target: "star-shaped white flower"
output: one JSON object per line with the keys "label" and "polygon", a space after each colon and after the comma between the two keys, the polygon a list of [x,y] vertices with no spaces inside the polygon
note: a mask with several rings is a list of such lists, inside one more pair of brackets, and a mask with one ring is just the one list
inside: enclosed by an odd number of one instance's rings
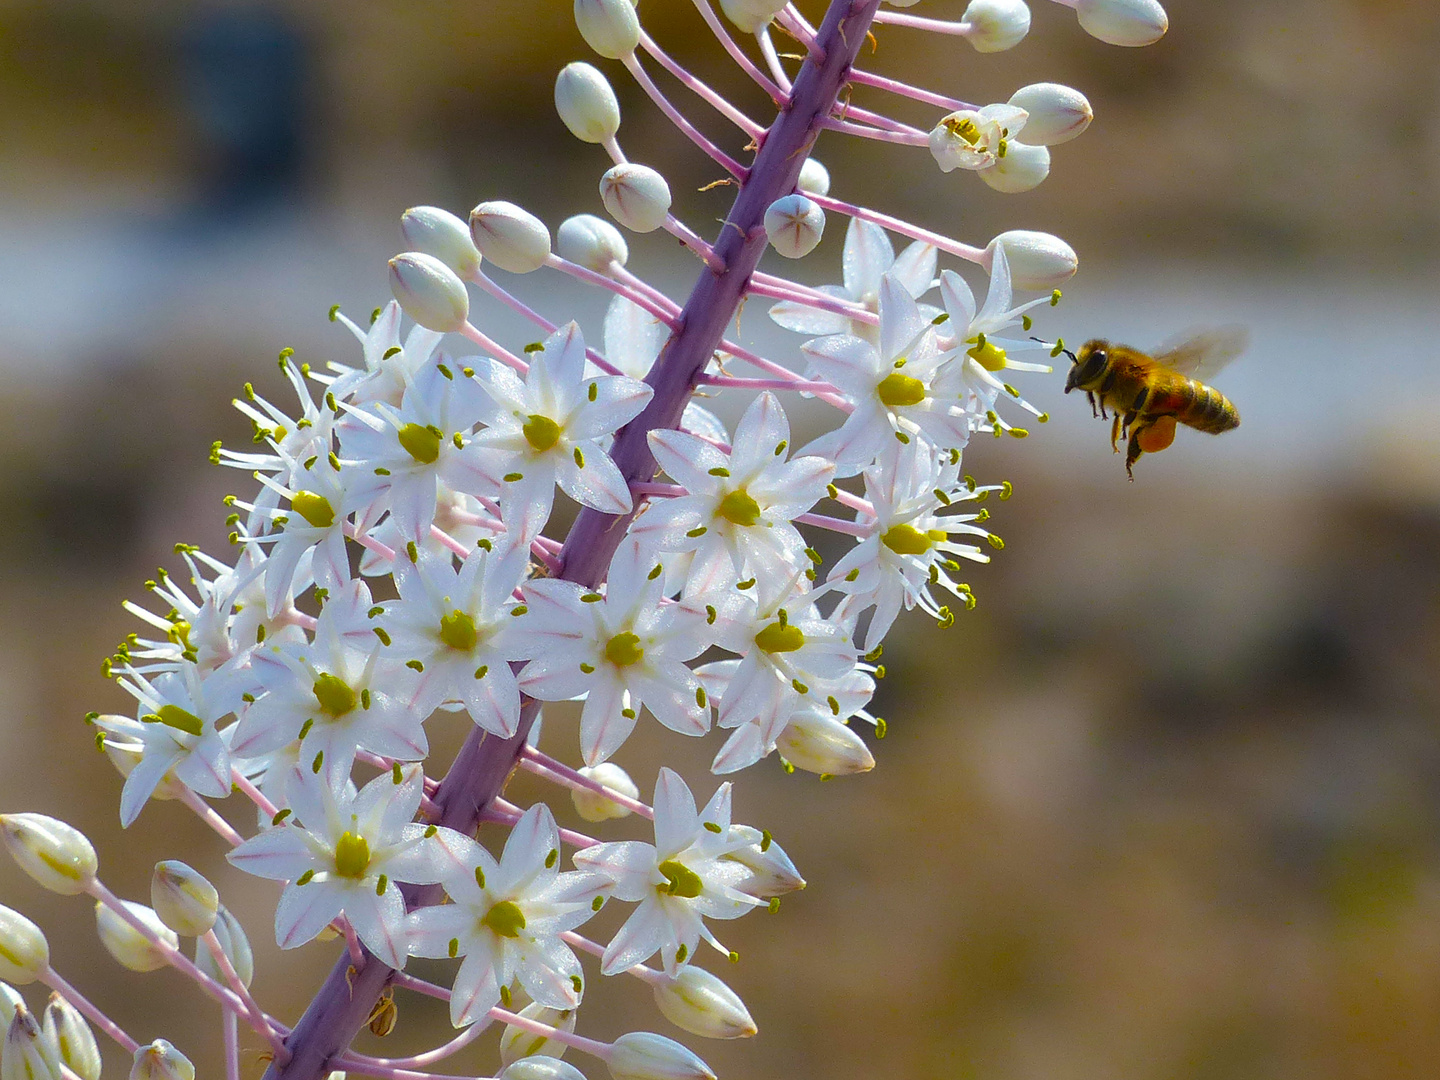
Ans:
{"label": "star-shaped white flower", "polygon": [[579,1005],[583,983],[579,961],[559,936],[586,922],[594,913],[593,900],[608,889],[608,880],[595,874],[559,871],[560,839],[550,808],[536,803],[514,825],[498,863],[476,840],[442,827],[434,838],[441,881],[453,903],[422,908],[410,914],[410,952],[415,955],[439,958],[464,956],[451,989],[450,1018],[456,1028],[481,1020],[502,998],[502,990],[517,980],[531,999],[548,1008],[573,1009]]}
{"label": "star-shaped white flower", "polygon": [[357,793],[347,780],[313,774],[303,765],[293,770],[286,784],[291,816],[233,849],[226,858],[238,868],[267,879],[287,882],[277,907],[275,926],[277,944],[285,950],[303,945],[343,912],[362,942],[387,966],[403,968],[407,954],[405,904],[397,883],[430,884],[439,880],[435,854],[425,825],[412,823],[421,801],[424,777],[420,766],[376,777]]}
{"label": "star-shaped white flower", "polygon": [[336,309],[333,317],[351,331],[361,343],[364,363],[360,369],[331,362],[328,366],[336,375],[332,378],[317,376],[320,381],[328,381],[330,393],[339,401],[361,404],[383,401],[398,407],[413,374],[429,360],[444,335],[417,325],[413,326],[402,344],[400,335],[401,311],[399,304],[392,300],[376,312],[368,331],[362,329]]}
{"label": "star-shaped white flower", "polygon": [[958,168],[976,171],[994,168],[1007,152],[1010,140],[1024,127],[1029,115],[1025,109],[1006,104],[991,104],[978,109],[963,109],[951,112],[942,118],[931,131],[929,141],[931,152],[942,171],[948,173]]}
{"label": "star-shaped white flower", "polygon": [[763,902],[733,886],[748,876],[743,865],[725,857],[750,844],[750,838],[731,826],[731,785],[723,782],[701,812],[697,812],[694,799],[683,779],[669,768],[661,768],[654,795],[655,844],[634,841],[601,844],[580,850],[573,858],[577,867],[603,875],[613,883],[613,896],[639,905],[607,945],[602,958],[602,972],[608,976],[645,961],[659,950],[667,974],[674,977],[703,938],[722,953],[728,953],[704,923],[704,919],[735,919]]}

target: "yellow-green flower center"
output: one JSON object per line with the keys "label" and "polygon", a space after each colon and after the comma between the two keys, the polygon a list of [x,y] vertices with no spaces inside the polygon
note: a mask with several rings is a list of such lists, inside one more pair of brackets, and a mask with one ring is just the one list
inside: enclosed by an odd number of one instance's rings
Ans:
{"label": "yellow-green flower center", "polygon": [[1006,368],[1007,355],[1005,350],[997,346],[991,341],[985,340],[983,344],[977,344],[967,351],[967,355],[981,365],[985,370],[993,372]]}
{"label": "yellow-green flower center", "polygon": [[177,730],[196,737],[202,736],[204,724],[201,718],[173,704],[167,704],[160,707],[157,712],[160,722]]}
{"label": "yellow-green flower center", "polygon": [[398,439],[401,445],[418,464],[432,464],[438,459],[441,440],[441,433],[433,427],[426,427],[413,423],[408,423],[398,430]]}
{"label": "yellow-green flower center", "polygon": [[478,635],[474,620],[470,615],[457,609],[442,617],[440,623],[439,636],[446,645],[453,649],[465,652],[473,651],[477,643]]}
{"label": "yellow-green flower center", "polygon": [[637,635],[631,632],[623,632],[611,638],[605,648],[606,659],[617,667],[627,667],[639,662],[644,657],[644,650]]}
{"label": "yellow-green flower center", "polygon": [[358,700],[356,692],[343,680],[331,673],[322,673],[313,683],[313,693],[322,710],[334,718],[341,717],[354,709]]}
{"label": "yellow-green flower center", "polygon": [[899,407],[917,405],[926,398],[925,386],[921,380],[895,372],[883,378],[877,387],[877,393],[882,403],[889,407]]}
{"label": "yellow-green flower center", "polygon": [[341,876],[356,879],[364,877],[370,863],[371,855],[368,843],[364,837],[345,831],[336,843],[334,858],[336,873]]}
{"label": "yellow-green flower center", "polygon": [[335,518],[335,511],[328,499],[321,495],[308,491],[300,491],[291,497],[291,507],[312,526],[318,528],[328,528],[333,525]]}
{"label": "yellow-green flower center", "polygon": [[670,882],[668,886],[659,888],[669,895],[687,898],[694,898],[700,896],[704,889],[703,882],[695,872],[677,860],[666,860],[658,865],[659,872]]}
{"label": "yellow-green flower center", "polygon": [[920,555],[929,551],[934,541],[932,536],[908,524],[896,524],[881,535],[881,542],[888,548],[900,555]]}
{"label": "yellow-green flower center", "polygon": [[757,501],[741,488],[729,493],[721,500],[716,512],[719,516],[736,525],[747,527],[755,525],[759,518],[761,509]]}
{"label": "yellow-green flower center", "polygon": [[754,638],[755,644],[764,651],[774,653],[797,651],[805,645],[805,636],[798,627],[783,621],[776,621],[763,628]]}
{"label": "yellow-green flower center", "polygon": [[519,936],[519,932],[525,928],[527,922],[521,909],[515,902],[506,900],[498,903],[491,907],[482,920],[482,924],[501,937],[515,938]]}
{"label": "yellow-green flower center", "polygon": [[979,129],[973,119],[968,118],[950,119],[945,120],[945,127],[953,135],[973,145],[979,141],[980,135]]}
{"label": "yellow-green flower center", "polygon": [[558,444],[562,431],[561,426],[551,418],[538,414],[531,414],[521,429],[527,441],[536,452],[544,452]]}

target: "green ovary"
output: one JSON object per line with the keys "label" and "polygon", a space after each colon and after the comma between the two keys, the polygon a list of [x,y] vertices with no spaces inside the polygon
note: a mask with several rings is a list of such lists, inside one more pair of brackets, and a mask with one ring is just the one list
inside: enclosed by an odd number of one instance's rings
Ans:
{"label": "green ovary", "polygon": [[888,548],[898,554],[905,555],[921,555],[929,551],[934,541],[931,536],[907,524],[894,525],[881,535],[881,542]]}
{"label": "green ovary", "polygon": [[889,375],[878,384],[877,393],[882,403],[888,407],[913,406],[923,401],[926,396],[925,386],[921,380],[897,373]]}
{"label": "green ovary", "polygon": [[978,344],[968,350],[966,355],[973,359],[986,370],[993,372],[1006,368],[1007,358],[1006,351],[987,340],[983,345]]}
{"label": "green ovary", "polygon": [[644,650],[637,635],[629,631],[611,637],[605,648],[606,659],[617,667],[628,667],[643,659]]}
{"label": "green ovary", "polygon": [[558,443],[562,432],[561,426],[553,420],[540,414],[531,414],[523,426],[522,431],[529,445],[537,452],[547,451]]}
{"label": "green ovary", "polygon": [[449,647],[459,651],[468,652],[474,649],[478,640],[478,635],[474,620],[470,615],[458,610],[454,610],[447,615],[443,616],[440,622],[439,633],[440,639]]}
{"label": "green ovary", "polygon": [[799,628],[791,624],[776,621],[763,628],[754,638],[755,644],[764,651],[771,653],[789,652],[801,649],[805,643],[805,636]]}
{"label": "green ovary", "polygon": [[328,528],[334,524],[335,514],[333,506],[324,496],[308,491],[299,491],[291,499],[292,509],[299,514],[312,526],[318,528]]}
{"label": "green ovary", "polygon": [[413,423],[408,423],[398,430],[398,439],[401,445],[417,463],[425,465],[432,464],[438,459],[441,440],[441,436],[438,430]]}
{"label": "green ovary", "polygon": [[365,838],[346,831],[341,836],[336,844],[334,858],[336,873],[341,876],[358,879],[363,877],[370,864],[371,855],[368,843]]}
{"label": "green ovary", "polygon": [[658,865],[659,872],[669,881],[669,886],[660,888],[667,894],[684,898],[694,898],[701,895],[704,888],[702,880],[695,872],[677,860],[666,860]]}
{"label": "green ovary", "polygon": [[161,723],[172,728],[193,736],[198,737],[203,734],[204,724],[201,718],[173,704],[167,704],[160,707],[157,713]]}
{"label": "green ovary", "polygon": [[341,717],[354,709],[358,700],[356,692],[343,680],[330,673],[323,673],[313,683],[313,692],[322,710],[333,718]]}
{"label": "green ovary", "polygon": [[759,519],[761,508],[756,500],[742,489],[730,492],[721,501],[716,511],[717,515],[736,525],[746,527],[755,525]]}
{"label": "green ovary", "polygon": [[490,908],[482,920],[482,924],[501,937],[516,938],[526,925],[524,914],[518,905],[512,901],[501,901]]}

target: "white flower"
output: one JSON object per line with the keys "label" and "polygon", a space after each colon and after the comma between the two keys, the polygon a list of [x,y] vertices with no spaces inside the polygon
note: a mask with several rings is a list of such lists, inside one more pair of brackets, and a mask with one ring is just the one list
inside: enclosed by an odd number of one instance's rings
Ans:
{"label": "white flower", "polygon": [[582,985],[580,963],[559,935],[586,922],[594,913],[592,902],[609,883],[598,875],[558,871],[560,837],[551,812],[543,803],[531,807],[514,826],[498,862],[471,838],[449,829],[440,829],[434,839],[440,880],[453,903],[419,909],[410,915],[412,955],[432,957],[465,957],[454,980],[450,1002],[451,1021],[457,1027],[480,1021],[517,979],[531,999],[550,1008],[573,1009],[579,1004]]}
{"label": "white flower", "polygon": [[1008,141],[1025,126],[1028,115],[1025,109],[1010,104],[991,104],[978,109],[962,109],[949,113],[936,124],[929,136],[930,150],[941,170],[948,173],[956,169],[977,170],[992,168],[1008,151]]}
{"label": "white flower", "polygon": [[573,860],[578,868],[601,874],[614,883],[613,895],[620,900],[640,903],[606,947],[602,960],[602,973],[610,975],[645,961],[659,950],[666,972],[673,978],[703,938],[723,953],[728,953],[704,924],[704,918],[733,920],[761,902],[733,887],[732,882],[740,876],[724,857],[749,841],[731,829],[731,784],[721,784],[703,810],[697,813],[693,795],[679,775],[667,768],[660,769],[654,796],[655,843],[623,842],[596,845],[577,852]]}
{"label": "white flower", "polygon": [[349,328],[362,344],[364,367],[357,369],[334,363],[328,365],[337,375],[330,380],[330,393],[335,400],[360,404],[381,401],[398,406],[412,375],[429,360],[444,335],[415,324],[402,344],[399,335],[401,312],[399,304],[392,300],[376,312],[368,332],[363,330],[336,309],[333,317]]}
{"label": "white flower", "polygon": [[[650,386],[620,375],[585,379],[585,345],[578,327],[573,321],[550,336],[539,351],[532,353],[525,381],[499,362],[482,357],[475,359],[476,376],[491,400],[481,418],[487,427],[476,434],[474,444],[501,452],[499,472],[508,483],[500,502],[513,529],[526,522],[522,535],[530,536],[529,524],[537,531],[549,515],[555,484],[576,501],[608,514],[626,513],[633,503],[624,478],[598,440],[632,420],[652,398]],[[518,504],[525,509],[519,515],[512,509]]]}
{"label": "white flower", "polygon": [[[240,535],[242,540],[269,547],[264,570],[265,610],[272,619],[286,611],[293,597],[311,582],[328,591],[337,591],[351,580],[345,533],[349,497],[345,482],[354,474],[342,474],[328,458],[315,457],[290,468],[292,487],[285,487],[262,475],[261,484],[291,501],[289,511],[270,511],[267,515],[279,531],[257,536]],[[260,503],[250,504],[232,499],[234,505],[260,510]],[[369,521],[362,517],[361,528]]]}
{"label": "white flower", "polygon": [[398,773],[382,773],[356,792],[346,779],[328,779],[303,767],[294,769],[286,784],[292,816],[282,824],[267,829],[229,852],[227,859],[238,868],[264,878],[288,882],[278,904],[275,923],[277,945],[288,950],[309,941],[342,912],[362,942],[387,965],[402,968],[406,958],[405,904],[397,883],[430,884],[439,880],[434,851],[425,836],[428,827],[412,823],[423,792],[423,772],[417,765]]}
{"label": "white flower", "polygon": [[[818,291],[841,300],[861,305],[878,314],[881,279],[892,273],[912,298],[918,299],[933,286],[937,262],[936,248],[920,241],[912,242],[897,258],[886,232],[877,225],[853,217],[847,227],[842,264],[844,285],[819,286]],[[849,334],[877,344],[880,332],[875,325],[792,301],[781,301],[770,308],[770,317],[784,328],[811,335]],[[939,313],[937,309],[921,306],[922,317],[928,319]]]}
{"label": "white flower", "polygon": [[710,707],[700,683],[684,662],[700,654],[711,642],[704,612],[664,600],[664,570],[632,537],[622,541],[611,562],[604,593],[588,593],[573,582],[543,578],[527,583],[522,592],[528,609],[516,629],[532,658],[518,678],[521,691],[541,700],[566,700],[586,695],[580,721],[580,743],[586,765],[595,766],[609,757],[628,739],[643,705],[665,726],[682,734],[701,735],[710,728]]}
{"label": "white flower", "polygon": [[804,539],[790,522],[823,497],[835,471],[833,464],[817,456],[788,459],[790,428],[783,408],[775,395],[764,391],[748,407],[738,423],[731,453],[725,453],[693,435],[671,430],[651,431],[649,438],[652,451],[665,471],[689,492],[686,496],[654,501],[632,528],[633,535],[663,551],[694,552],[690,581],[709,580],[717,571],[730,577],[788,578],[807,565]]}

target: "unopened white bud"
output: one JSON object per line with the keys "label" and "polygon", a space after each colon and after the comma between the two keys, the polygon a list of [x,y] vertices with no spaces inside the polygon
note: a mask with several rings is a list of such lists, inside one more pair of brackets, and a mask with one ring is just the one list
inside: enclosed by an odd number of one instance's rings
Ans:
{"label": "unopened white bud", "polygon": [[[558,1058],[563,1057],[567,1049],[566,1044],[508,1024],[501,1034],[499,1046],[502,1063],[507,1066],[523,1058],[538,1055]],[[567,1033],[574,1033],[577,1018],[575,1009],[560,1010],[533,1002],[520,1011],[521,1016]]]}
{"label": "unopened white bud", "polygon": [[141,1045],[135,1052],[129,1080],[195,1080],[195,1068],[188,1058],[165,1039],[157,1039],[149,1044]]}
{"label": "unopened white bud", "polygon": [[640,41],[640,24],[633,4],[628,0],[574,0],[574,13],[576,24],[586,43],[598,54],[609,59],[621,59],[633,52]]}
{"label": "unopened white bud", "polygon": [[[228,958],[242,985],[248,987],[253,979],[254,969],[253,953],[243,928],[228,908],[222,905],[218,911],[216,920],[212,928],[224,954]],[[212,978],[223,983],[224,977],[205,942],[197,939],[194,958],[198,968]]]}
{"label": "unopened white bud", "polygon": [[167,860],[157,863],[152,875],[151,890],[152,905],[157,915],[166,926],[183,936],[196,937],[202,935],[215,924],[219,906],[218,892],[207,879],[185,863],[175,860]]}
{"label": "unopened white bud", "polygon": [[618,100],[607,78],[594,66],[584,62],[572,62],[561,69],[556,81],[554,92],[555,105],[560,118],[576,138],[588,143],[602,144],[616,135],[621,119]]}
{"label": "unopened white bud", "polygon": [[80,1012],[68,1001],[57,993],[52,995],[44,1014],[42,1025],[45,1035],[57,1049],[60,1061],[83,1080],[100,1080],[102,1059],[94,1033]]}
{"label": "unopened white bud", "polygon": [[469,298],[465,285],[452,269],[439,259],[421,252],[406,252],[389,260],[389,279],[393,295],[404,311],[421,326],[442,333],[458,330],[468,319]]}
{"label": "unopened white bud", "polygon": [[401,217],[401,231],[411,250],[433,256],[448,266],[463,279],[472,277],[480,270],[481,256],[473,243],[467,223],[455,214],[438,207],[422,206],[408,209]]}
{"label": "unopened white bud", "polygon": [[1087,98],[1077,90],[1055,83],[1038,83],[1023,87],[1010,97],[1009,104],[1025,110],[1029,115],[1022,132],[1025,142],[1035,145],[1050,146],[1073,140],[1088,127],[1093,118],[1093,111]]}
{"label": "unopened white bud", "polygon": [[0,904],[0,979],[23,986],[34,981],[49,968],[48,942],[38,926],[19,912]]}
{"label": "unopened white bud", "polygon": [[797,182],[797,190],[806,194],[823,196],[828,194],[831,184],[831,178],[828,170],[819,160],[808,157],[802,165]]}
{"label": "unopened white bud", "polygon": [[997,157],[990,167],[979,170],[978,174],[985,183],[995,190],[1006,193],[1018,193],[1030,190],[1037,186],[1048,176],[1050,169],[1050,155],[1047,146],[1035,146],[1011,140],[1007,142],[1005,155]]}
{"label": "unopened white bud", "polygon": [[1018,44],[1029,32],[1031,17],[1029,9],[1023,0],[971,0],[961,17],[961,22],[969,27],[965,37],[978,52],[989,53],[1007,50]]}
{"label": "unopened white bud", "polygon": [[0,1028],[8,1029],[8,1025],[14,1018],[16,1010],[25,1006],[24,998],[11,986],[7,982],[0,981]]}
{"label": "unopened white bud", "polygon": [[166,966],[167,960],[152,938],[165,941],[171,946],[178,948],[179,940],[175,932],[163,924],[158,916],[150,907],[131,901],[121,901],[149,930],[151,937],[144,935],[112,909],[101,902],[96,903],[97,930],[102,943],[120,965],[137,972],[148,972]]}
{"label": "unopened white bud", "polygon": [[98,861],[94,848],[83,834],[63,821],[39,813],[0,814],[0,834],[9,852],[22,869],[43,887],[66,896],[81,893],[96,876]]}
{"label": "unopened white bud", "polygon": [[551,251],[551,237],[548,229],[539,218],[510,202],[497,200],[478,204],[470,214],[470,227],[472,238],[485,259],[504,270],[515,273],[529,273],[543,266]]}
{"label": "unopened white bud", "polygon": [[622,163],[606,171],[600,182],[600,194],[607,211],[623,226],[639,233],[648,233],[660,227],[665,223],[671,204],[671,192],[663,176],[653,168],[633,163]]}
{"label": "unopened white bud", "polygon": [[595,215],[579,214],[566,219],[557,229],[555,241],[556,252],[562,258],[601,273],[607,273],[614,262],[623,267],[628,259],[628,245],[619,230],[609,222]]}
{"label": "unopened white bud", "polygon": [[729,20],[744,33],[755,33],[768,25],[789,0],[720,0],[720,7]]}
{"label": "unopened white bud", "polygon": [[613,1080],[715,1080],[715,1075],[702,1059],[678,1042],[656,1034],[645,1032],[631,1032],[621,1036],[613,1043],[607,1064]]}
{"label": "unopened white bud", "polygon": [[1077,0],[1074,4],[1079,23],[1086,32],[1100,40],[1117,46],[1136,47],[1148,45],[1157,41],[1168,31],[1168,18],[1161,4],[1154,0]]}
{"label": "unopened white bud", "polygon": [[498,1080],[586,1080],[584,1074],[573,1065],[555,1057],[536,1055],[517,1060],[505,1067],[499,1075]]}
{"label": "unopened white bud", "polygon": [[1053,289],[1073,276],[1078,268],[1078,257],[1073,249],[1061,239],[1048,233],[1026,230],[1010,230],[994,238],[986,248],[987,258],[985,265],[988,270],[996,246],[1003,245],[1014,288],[1041,291]]}
{"label": "unopened white bud", "polygon": [[682,968],[676,978],[654,983],[653,988],[655,1000],[662,1015],[685,1031],[707,1038],[732,1039],[754,1036],[758,1029],[743,1002],[731,988],[712,973],[691,964]]}
{"label": "unopened white bud", "polygon": [[0,1051],[0,1080],[61,1080],[62,1075],[58,1051],[52,1041],[47,1038],[41,1026],[27,1009],[22,1007],[17,1010],[7,1030],[3,1047]]}
{"label": "unopened white bud", "polygon": [[825,220],[824,213],[818,205],[806,196],[796,193],[776,199],[765,212],[764,226],[771,245],[779,254],[788,258],[800,258],[812,251],[819,243],[823,235]]}
{"label": "unopened white bud", "polygon": [[803,711],[792,718],[776,742],[777,750],[793,765],[808,772],[826,775],[851,775],[868,771],[874,767],[876,761],[864,742],[852,729],[829,716],[811,711]]}
{"label": "unopened white bud", "polygon": [[[572,789],[571,796],[576,810],[585,821],[594,823],[628,816],[631,812],[628,808],[603,795],[580,789]],[[623,768],[613,762],[605,762],[596,766],[580,768],[581,775],[598,782],[622,795],[632,799],[638,798],[640,790]]]}
{"label": "unopened white bud", "polygon": [[748,877],[734,883],[734,887],[747,894],[762,899],[768,899],[804,888],[806,883],[784,850],[765,833],[751,826],[731,824],[731,837],[746,840],[745,846],[733,850],[722,858],[741,864],[751,872]]}
{"label": "unopened white bud", "polygon": [[895,7],[910,7],[915,5],[920,0],[885,0],[889,5]]}

